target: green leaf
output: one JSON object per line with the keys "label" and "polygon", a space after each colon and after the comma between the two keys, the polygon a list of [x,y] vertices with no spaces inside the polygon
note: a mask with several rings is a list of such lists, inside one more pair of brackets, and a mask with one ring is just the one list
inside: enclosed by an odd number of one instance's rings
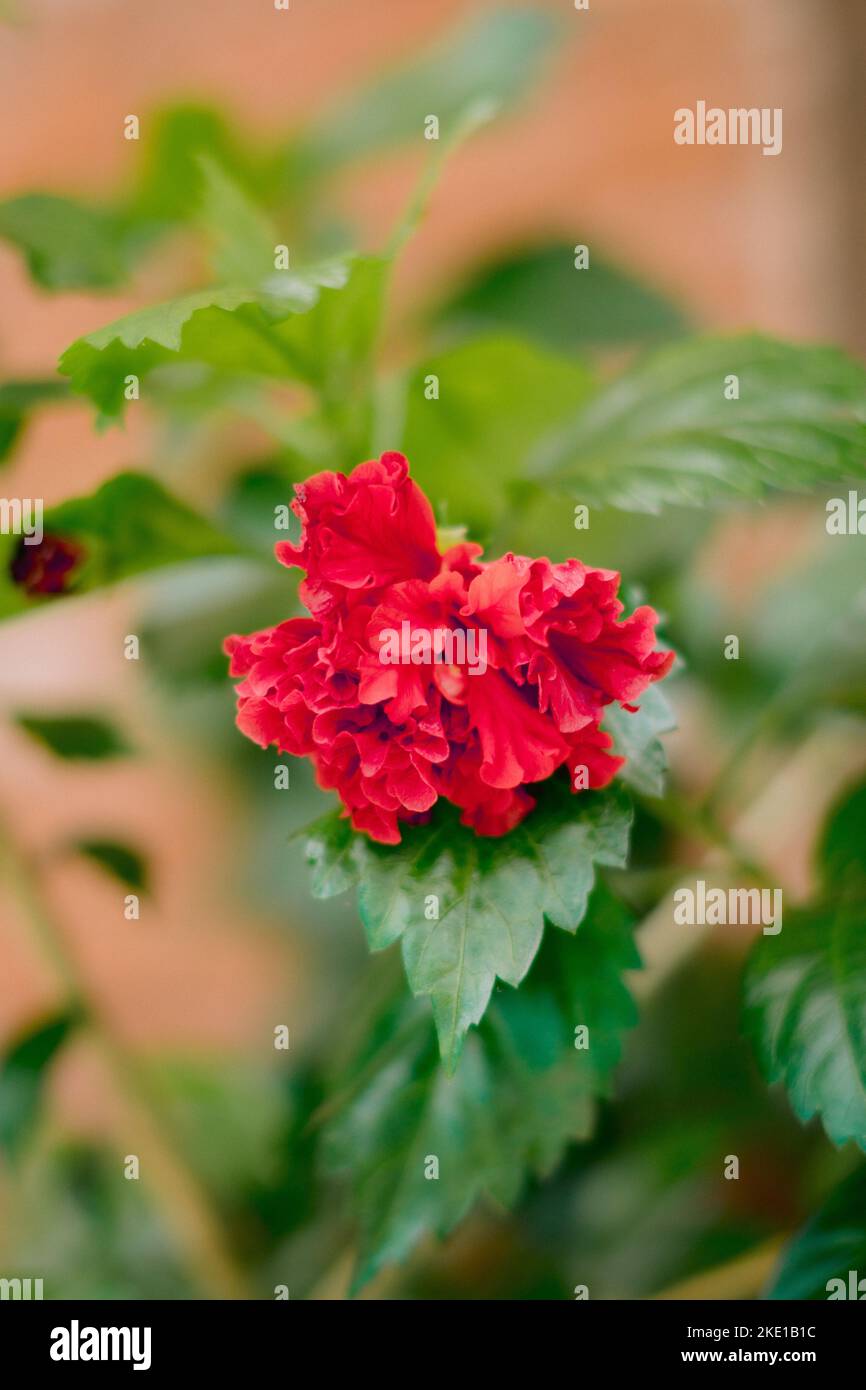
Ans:
{"label": "green leaf", "polygon": [[602,722],[604,729],[613,736],[615,753],[628,759],[619,774],[622,780],[640,794],[656,797],[663,796],[667,766],[667,756],[658,736],[677,727],[675,717],[665,696],[657,686],[650,686],[641,698],[640,708],[633,713],[615,704],[608,707]]}
{"label": "green leaf", "polygon": [[[841,1292],[838,1285],[828,1287],[833,1279],[842,1280],[845,1297],[849,1297],[852,1271],[855,1285],[866,1278],[866,1168],[861,1166],[837,1188],[787,1248],[766,1297],[775,1300],[826,1300],[834,1293],[838,1299]],[[855,1289],[854,1297],[860,1300],[866,1293],[866,1284]]]}
{"label": "green leaf", "polygon": [[[276,537],[275,524],[276,508],[288,506],[292,495],[288,472],[277,456],[273,460],[265,459],[233,477],[219,506],[218,516],[225,529],[249,546],[262,553],[270,564]],[[300,522],[291,514],[290,527],[297,526],[295,533],[290,530],[279,535],[279,539],[295,539],[300,530]]]}
{"label": "green leaf", "polygon": [[[554,779],[538,788],[539,806],[520,826],[502,838],[480,837],[458,824],[452,808],[438,808],[429,825],[406,829],[400,847],[379,846],[358,834],[348,843],[345,831],[337,828],[339,813],[312,828],[306,851],[317,872],[313,890],[321,897],[346,890],[353,863],[359,886],[359,909],[371,950],[379,951],[400,939],[407,978],[414,994],[431,996],[443,1062],[453,1072],[468,1029],[482,1019],[497,978],[517,986],[526,974],[540,946],[545,920],[572,933],[583,919],[597,864],[622,867],[626,860],[631,811],[618,790],[572,796],[565,783]],[[424,910],[435,899],[439,917],[429,921]]]}
{"label": "green leaf", "polygon": [[218,110],[202,105],[182,103],[165,108],[145,118],[142,124],[142,163],[137,175],[136,184],[127,204],[129,218],[139,223],[171,224],[186,221],[200,211],[205,185],[203,157],[217,164],[233,182],[251,194],[258,192],[258,173],[255,159]]}
{"label": "green leaf", "polygon": [[238,213],[225,196],[217,208],[202,169],[203,158],[219,168],[241,198],[277,192],[282,181],[276,155],[252,156],[218,112],[206,107],[180,105],[144,117],[142,128],[142,162],[129,190],[109,206],[96,206],[77,199],[45,193],[33,193],[0,202],[0,236],[20,249],[36,282],[49,290],[110,289],[126,281],[139,258],[172,226],[187,223],[200,212],[203,198],[210,196],[209,210],[233,217]]}
{"label": "green leaf", "polygon": [[[63,537],[81,547],[81,558],[71,575],[65,592],[79,594],[158,568],[193,560],[245,553],[237,542],[165,490],[158,482],[144,475],[125,473],[115,476],[90,495],[72,499],[46,511],[43,524],[45,537]],[[31,598],[12,580],[9,567],[19,544],[17,536],[0,537],[0,616],[12,616],[43,600]]]}
{"label": "green leaf", "polygon": [[187,222],[200,211],[206,185],[200,162],[204,156],[215,162],[245,193],[272,192],[279,186],[274,156],[253,157],[218,112],[203,106],[179,105],[145,116],[142,125],[142,161],[129,191],[109,206],[96,206],[76,199],[44,193],[32,193],[0,203],[0,235],[22,250],[35,281],[49,290],[108,289],[125,282],[142,253],[173,225]]}
{"label": "green leaf", "polygon": [[[404,449],[412,464],[413,474],[440,512],[440,519],[467,524],[475,537],[484,533],[502,509],[508,483],[518,478],[530,447],[549,430],[552,421],[567,419],[592,390],[594,381],[584,367],[515,337],[491,336],[457,345],[425,361],[411,378],[407,389]],[[430,374],[438,378],[439,399],[427,399],[424,390]]]}
{"label": "green leaf", "polygon": [[183,694],[189,702],[190,733],[206,737],[207,717],[203,721],[200,707],[189,697],[203,697],[213,692],[212,713],[221,737],[230,737],[225,700],[226,659],[221,646],[227,633],[252,631],[284,621],[297,607],[287,596],[286,582],[275,570],[272,548],[266,565],[228,560],[177,568],[160,578],[137,624],[141,653],[150,677],[165,687],[162,694],[177,707],[177,696]]}
{"label": "green leaf", "polygon": [[557,351],[572,351],[643,343],[679,335],[686,325],[678,309],[660,295],[598,257],[593,246],[589,268],[576,270],[574,245],[556,244],[515,251],[479,268],[435,316],[442,322],[479,331],[510,331],[523,334]]}
{"label": "green leaf", "polygon": [[132,373],[142,380],[156,367],[193,362],[240,375],[300,380],[324,390],[335,404],[355,385],[354,374],[369,351],[379,322],[384,281],[384,262],[372,258],[333,261],[298,272],[274,272],[264,285],[249,287],[216,287],[138,311],[73,343],[62,356],[59,370],[70,377],[72,389],[91,398],[106,418],[116,417],[123,411],[125,378]]}
{"label": "green leaf", "polygon": [[831,897],[858,896],[861,901],[866,900],[866,789],[866,782],[861,782],[858,786],[845,792],[828,817],[818,852],[819,864],[826,894]]}
{"label": "green leaf", "polygon": [[14,1158],[20,1153],[36,1126],[45,1085],[52,1062],[80,1020],[78,1014],[70,1010],[58,1014],[27,1032],[11,1045],[0,1062],[0,1147]]}
{"label": "green leaf", "polygon": [[488,13],[473,19],[437,45],[426,56],[379,79],[313,125],[298,141],[295,155],[301,167],[312,172],[325,173],[347,162],[405,142],[423,141],[426,116],[438,116],[441,139],[448,139],[468,108],[478,102],[513,105],[539,76],[544,58],[551,48],[558,28],[548,15],[525,8]]}
{"label": "green leaf", "polygon": [[[703,505],[738,498],[755,499],[774,489],[805,492],[843,477],[866,478],[866,371],[835,348],[795,346],[756,336],[686,340],[647,356],[623,376],[601,390],[567,427],[554,429],[536,450],[527,469],[538,485],[564,490],[582,502],[614,505],[627,510],[657,512],[663,504]],[[725,399],[726,377],[739,378],[739,400]]]}
{"label": "green leaf", "polygon": [[42,716],[18,714],[15,719],[18,726],[56,755],[66,760],[100,761],[129,754],[132,750],[123,737],[110,722],[100,716]]}
{"label": "green leaf", "polygon": [[350,821],[338,812],[330,812],[296,834],[304,836],[306,858],[311,870],[311,891],[316,898],[325,899],[341,894],[357,883],[358,873],[355,851],[356,832],[352,828]]}
{"label": "green leaf", "polygon": [[246,193],[212,158],[202,156],[200,163],[204,182],[201,218],[215,246],[212,262],[213,272],[222,283],[256,285],[274,271],[274,253],[278,239],[265,214]]}
{"label": "green leaf", "polygon": [[866,938],[863,905],[842,902],[786,914],[781,934],[762,938],[748,964],[744,982],[746,1032],[751,1036],[768,1083],[783,1082],[796,1115],[804,1123],[819,1113],[828,1136],[838,1147],[852,1139],[866,1150]]}
{"label": "green leaf", "polygon": [[[248,1204],[250,1182],[272,1176],[282,1139],[281,1128],[287,1117],[284,1108],[286,1083],[294,1090],[297,1079],[280,1070],[258,1066],[252,1058],[174,1054],[161,1050],[141,1061],[144,1084],[191,1168],[214,1197],[250,1214]],[[300,1143],[302,1124],[298,1125],[298,1139]],[[290,1183],[297,1175],[290,1172]]]}
{"label": "green leaf", "polygon": [[41,405],[69,397],[67,383],[51,379],[34,379],[30,380],[10,380],[0,384],[0,462],[5,460],[18,440],[30,414]]}
{"label": "green leaf", "polygon": [[[548,932],[525,984],[517,991],[497,989],[493,1009],[485,1026],[501,1035],[504,1021],[514,1044],[514,1054],[539,1070],[567,1060],[569,1076],[573,1070],[574,1052],[593,1093],[604,1097],[611,1093],[611,1074],[621,1058],[622,1035],[639,1021],[636,1006],[621,977],[627,971],[641,969],[641,959],[634,940],[632,915],[601,881],[593,888],[583,919],[574,935]],[[551,1114],[537,1130],[533,1164],[541,1176],[557,1162],[570,1132],[564,1131],[558,1136],[557,1118]],[[575,1047],[575,1029],[580,1025],[588,1030],[587,1047]],[[556,1028],[549,1026],[555,1012]]]}
{"label": "green leaf", "polygon": [[72,848],[97,864],[109,874],[134,891],[145,893],[149,891],[149,876],[147,864],[143,856],[136,850],[118,841],[107,839],[92,838],[77,841]]}
{"label": "green leaf", "polygon": [[[843,702],[847,694],[863,687],[866,676],[866,582],[860,536],[830,536],[818,522],[815,536],[806,547],[793,546],[783,570],[757,587],[737,629],[742,650],[758,668],[755,676],[777,692],[775,698],[793,707],[814,708],[823,703]],[[684,575],[681,588],[688,597],[678,621],[690,651],[690,661],[702,660],[708,671],[717,669],[717,635],[728,601],[725,591],[704,592]]]}
{"label": "green leaf", "polygon": [[818,852],[823,898],[816,906],[786,916],[782,933],[761,940],[748,963],[744,981],[745,1028],[752,1038],[768,1082],[783,1081],[798,1119],[805,1122],[819,1112],[827,1134],[839,1146],[852,1139],[866,1150],[866,934],[863,929],[866,891],[863,851],[866,822],[866,783],[846,794],[828,818]]}
{"label": "green leaf", "polygon": [[35,193],[0,202],[0,236],[13,244],[24,254],[31,275],[38,284],[49,290],[106,289],[120,284],[127,276],[140,242],[137,234],[125,224],[123,217],[112,209],[93,207],[71,198]]}
{"label": "green leaf", "polygon": [[[483,1194],[509,1207],[517,1200],[530,1173],[544,1178],[557,1166],[568,1143],[591,1133],[595,1096],[607,1092],[620,1052],[622,1033],[636,1021],[633,1002],[622,982],[622,972],[639,964],[627,913],[605,889],[597,888],[575,938],[549,933],[521,991],[499,990],[478,1033],[469,1037],[457,1075],[449,1077],[438,1064],[436,1040],[427,1010],[416,1001],[404,1001],[381,1017],[363,1050],[337,1084],[337,1112],[325,1129],[323,1144],[326,1167],[351,1177],[360,1227],[360,1249],[354,1283],[356,1291],[386,1263],[404,1258],[423,1234],[447,1235]],[[575,1048],[575,1029],[588,1028],[589,1048]],[[438,1179],[429,1181],[424,1171],[432,1157],[438,1161]]]}

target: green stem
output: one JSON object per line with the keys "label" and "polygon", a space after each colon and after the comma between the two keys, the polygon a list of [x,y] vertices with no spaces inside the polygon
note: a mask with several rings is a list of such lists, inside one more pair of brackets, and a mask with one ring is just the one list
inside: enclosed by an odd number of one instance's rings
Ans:
{"label": "green stem", "polygon": [[685,835],[693,838],[697,836],[708,844],[725,851],[733,865],[763,885],[771,884],[772,879],[768,871],[750,857],[734,839],[705,804],[693,804],[671,791],[662,799],[643,796],[638,798],[651,815]]}
{"label": "green stem", "polygon": [[117,1037],[97,1002],[91,996],[76,959],[47,904],[40,883],[38,866],[21,846],[16,845],[5,826],[0,826],[0,872],[9,882],[37,946],[63,988],[70,1006],[79,1014],[115,1082],[124,1110],[124,1145],[141,1157],[142,1175],[165,1212],[185,1262],[196,1284],[216,1299],[239,1299],[252,1297],[244,1274],[226,1243],[219,1221],[200,1185],[184,1161],[160,1111],[160,1107],[137,1059]]}

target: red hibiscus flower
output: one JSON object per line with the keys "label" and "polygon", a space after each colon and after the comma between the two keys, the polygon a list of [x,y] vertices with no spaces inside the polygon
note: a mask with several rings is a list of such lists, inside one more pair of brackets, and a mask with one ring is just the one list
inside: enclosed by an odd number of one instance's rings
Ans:
{"label": "red hibiscus flower", "polygon": [[337,791],[355,828],[386,844],[400,842],[400,823],[423,821],[441,795],[461,809],[462,822],[483,835],[504,835],[536,805],[528,788],[565,766],[575,791],[607,785],[624,760],[611,753],[612,740],[599,726],[607,705],[617,702],[628,706],[671,668],[674,653],[655,650],[655,612],[644,606],[623,620],[618,574],[569,560],[561,564],[509,554],[485,565],[478,545],[463,543],[439,554],[433,512],[400,453],[360,464],[349,476],[324,471],[297,488],[293,509],[302,523],[300,541],[275,546],[280,562],[306,570],[299,594],[313,617],[292,619],[265,631],[226,639],[231,675],[243,677],[237,689],[237,726],[256,743],[313,760],[320,786]]}

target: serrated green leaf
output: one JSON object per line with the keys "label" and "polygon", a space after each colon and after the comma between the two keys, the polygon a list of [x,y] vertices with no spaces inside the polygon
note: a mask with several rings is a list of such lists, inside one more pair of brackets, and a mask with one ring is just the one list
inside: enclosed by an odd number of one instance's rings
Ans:
{"label": "serrated green leaf", "polygon": [[[563,489],[579,501],[655,513],[664,504],[704,505],[727,500],[758,498],[771,490],[807,491],[845,477],[866,478],[866,371],[837,349],[791,345],[758,336],[685,340],[648,356],[597,395],[565,428],[556,429],[537,448],[526,470],[540,486]],[[739,378],[739,400],[724,397],[727,377]]]}
{"label": "serrated green leaf", "polygon": [[265,283],[252,287],[216,287],[138,311],[73,343],[61,357],[60,371],[69,376],[73,390],[89,397],[106,418],[116,417],[123,411],[125,378],[131,374],[142,380],[156,367],[193,362],[241,376],[299,380],[317,387],[338,403],[354,385],[353,375],[369,350],[381,316],[385,262],[372,258],[331,261],[302,271],[274,271]]}
{"label": "serrated green leaf", "polygon": [[130,746],[111,722],[100,716],[81,715],[59,716],[40,716],[21,713],[16,716],[17,725],[57,756],[67,760],[99,761],[126,755],[131,752]]}
{"label": "serrated green leaf", "polygon": [[265,320],[253,288],[215,287],[137,311],[76,341],[65,351],[59,362],[59,370],[70,377],[72,389],[90,398],[106,418],[121,414],[124,408],[125,377],[133,374],[141,380],[155,367],[176,361],[200,361],[221,367],[231,367],[232,360],[251,373],[278,374],[287,363],[270,336],[271,325]]}
{"label": "serrated green leaf", "polygon": [[299,833],[304,834],[306,859],[311,868],[311,891],[316,898],[324,899],[341,894],[357,883],[357,868],[354,852],[355,834],[348,819],[343,819],[338,812],[330,812]]}
{"label": "serrated green leaf", "polygon": [[818,1113],[831,1140],[840,1146],[852,1139],[866,1151],[866,871],[864,857],[866,821],[866,787],[866,783],[845,794],[828,817],[818,851],[822,899],[814,906],[786,916],[781,934],[762,938],[748,962],[744,980],[745,1028],[752,1038],[768,1082],[783,1081],[798,1119],[805,1122]]}
{"label": "serrated green leaf", "polygon": [[673,304],[623,271],[599,259],[593,246],[589,268],[577,271],[574,264],[574,244],[554,244],[513,252],[477,269],[446,304],[436,311],[437,320],[476,331],[515,331],[558,351],[577,351],[655,341],[679,335],[685,327],[684,317]]}
{"label": "serrated green leaf", "polygon": [[[570,418],[576,407],[592,393],[594,380],[585,367],[517,338],[504,335],[486,337],[459,344],[424,361],[406,385],[406,414],[403,447],[412,464],[413,476],[429,495],[441,518],[468,525],[473,536],[483,535],[502,510],[508,483],[519,477],[527,452],[555,421]],[[430,375],[438,379],[438,399],[428,399],[424,392]]]}
{"label": "serrated green leaf", "polygon": [[[515,1203],[530,1173],[547,1176],[559,1162],[567,1143],[590,1135],[595,1096],[608,1090],[611,1070],[618,1061],[622,1035],[635,1021],[635,1008],[620,976],[639,963],[627,914],[606,890],[597,887],[576,937],[549,934],[521,991],[498,990],[479,1032],[469,1037],[458,1073],[450,1078],[438,1065],[436,1038],[425,1006],[408,1000],[388,1011],[379,1021],[361,1053],[338,1083],[338,1109],[323,1133],[325,1164],[332,1172],[350,1174],[362,1233],[354,1284],[356,1291],[386,1263],[404,1258],[422,1234],[447,1235],[483,1194],[507,1206]],[[589,1048],[575,1048],[575,1029],[581,1024],[589,1029]],[[438,1178],[429,1180],[424,1171],[434,1157],[438,1163]]]}
{"label": "serrated green leaf", "polygon": [[[853,1296],[860,1301],[866,1294],[866,1270],[866,1168],[861,1166],[831,1194],[825,1203],[786,1249],[766,1297],[775,1300],[826,1300],[832,1296],[850,1298],[853,1272],[855,1289]],[[831,1286],[830,1280],[842,1280],[844,1294],[838,1284]]]}
{"label": "serrated green leaf", "polygon": [[[360,1229],[360,1250],[353,1283],[354,1293],[388,1262],[401,1260],[427,1230],[443,1236],[465,1216],[483,1190],[506,1205],[516,1198],[520,1176],[498,1130],[494,1079],[479,1038],[471,1038],[458,1075],[449,1079],[439,1066],[435,1033],[417,1001],[406,1001],[377,1031],[383,1058],[366,1059],[369,1080],[328,1127],[323,1138],[324,1163],[330,1172],[351,1174]],[[439,1162],[439,1180],[425,1180],[424,1167],[431,1157]],[[583,1106],[577,1123],[582,1129],[587,1122]]]}
{"label": "serrated green leaf", "polygon": [[20,1153],[33,1131],[38,1118],[44,1087],[52,1062],[79,1021],[78,1013],[67,1009],[25,1033],[10,1046],[0,1062],[0,1147],[14,1158]]}
{"label": "serrated green leaf", "polygon": [[843,902],[786,914],[781,934],[761,939],[748,964],[744,980],[745,1028],[753,1040],[766,1080],[784,1083],[795,1113],[803,1123],[819,1113],[829,1138],[838,1146],[852,1139],[866,1150],[866,933],[864,929],[864,906]]}
{"label": "serrated green leaf", "polygon": [[676,727],[675,717],[665,696],[657,686],[650,686],[642,696],[639,709],[634,713],[615,704],[608,707],[602,722],[604,729],[613,736],[615,753],[628,759],[619,774],[622,780],[640,794],[656,797],[663,796],[667,766],[667,756],[658,736]]}
{"label": "serrated green leaf", "polygon": [[558,30],[550,16],[525,8],[490,13],[474,18],[432,48],[427,55],[378,79],[315,123],[299,138],[294,153],[299,166],[310,172],[326,173],[347,162],[405,142],[423,140],[425,118],[432,114],[439,119],[440,138],[448,139],[468,108],[481,100],[503,106],[515,104],[536,78]]}
{"label": "serrated green leaf", "polygon": [[520,1088],[520,1105],[515,1117],[516,1142],[523,1162],[539,1177],[547,1177],[559,1162],[566,1145],[577,1136],[575,1119],[582,1111],[588,1115],[587,1097],[611,1095],[613,1071],[620,1060],[623,1034],[637,1023],[637,1008],[623,980],[624,972],[640,968],[641,962],[633,937],[631,915],[601,883],[592,892],[586,914],[574,937],[548,932],[526,981],[516,990],[498,988],[481,1028],[482,1043],[498,1069]]}
{"label": "serrated green leaf", "polygon": [[[348,886],[350,858],[358,884],[359,910],[372,951],[381,950],[400,939],[407,976],[414,994],[431,996],[442,1058],[448,1070],[456,1068],[467,1030],[483,1018],[496,978],[516,986],[524,978],[540,946],[545,920],[572,933],[583,918],[597,863],[622,868],[626,859],[631,812],[619,790],[574,796],[555,778],[538,789],[539,806],[521,825],[502,838],[481,837],[459,825],[451,807],[439,807],[430,824],[405,830],[402,845],[386,848],[357,835],[348,843],[337,814],[317,826],[306,851],[329,895]],[[438,916],[428,921],[427,909],[434,904]]]}

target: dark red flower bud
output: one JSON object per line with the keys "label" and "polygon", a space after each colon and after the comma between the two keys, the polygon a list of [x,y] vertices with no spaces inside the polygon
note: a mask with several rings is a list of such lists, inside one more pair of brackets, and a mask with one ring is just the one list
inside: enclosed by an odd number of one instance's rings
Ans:
{"label": "dark red flower bud", "polygon": [[25,537],[21,539],[10,564],[10,573],[14,582],[24,588],[28,595],[56,595],[67,591],[75,571],[85,556],[84,548],[78,543],[64,537],[48,534],[37,544],[28,544]]}

